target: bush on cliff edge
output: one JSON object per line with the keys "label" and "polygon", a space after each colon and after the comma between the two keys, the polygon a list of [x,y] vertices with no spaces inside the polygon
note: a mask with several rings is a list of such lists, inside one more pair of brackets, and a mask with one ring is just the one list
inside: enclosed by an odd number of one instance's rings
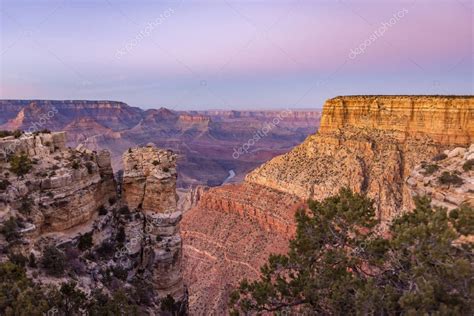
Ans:
{"label": "bush on cliff edge", "polygon": [[373,202],[366,197],[343,189],[338,195],[320,202],[310,201],[308,210],[296,214],[297,228],[296,237],[290,242],[288,255],[272,255],[261,269],[261,279],[251,282],[244,280],[231,296],[230,304],[235,315],[240,312],[297,311],[304,314],[341,315],[369,314],[376,315],[407,314],[474,314],[474,266],[473,243],[457,243],[460,237],[474,233],[474,213],[472,208],[465,206],[448,215],[445,209],[431,208],[429,199],[423,198],[417,200],[415,210],[396,219],[390,228],[390,239],[381,237],[373,232],[375,224]]}

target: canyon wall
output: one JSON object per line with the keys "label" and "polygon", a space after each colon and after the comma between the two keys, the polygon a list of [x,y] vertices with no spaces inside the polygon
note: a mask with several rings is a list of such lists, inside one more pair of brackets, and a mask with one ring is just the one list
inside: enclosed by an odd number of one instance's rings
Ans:
{"label": "canyon wall", "polygon": [[374,199],[379,218],[383,221],[388,221],[394,216],[409,209],[411,198],[405,183],[407,176],[416,165],[449,147],[470,144],[474,137],[474,97],[380,96],[354,97],[340,97],[328,100],[324,106],[320,129],[317,134],[310,136],[300,145],[289,153],[275,158],[247,175],[246,181],[255,183],[294,194],[303,199],[311,198],[320,199],[333,195],[344,185],[358,192],[367,192],[370,197]]}
{"label": "canyon wall", "polygon": [[[453,147],[470,144],[474,137],[474,97],[380,96],[331,98],[324,106],[320,130],[289,152],[274,158],[247,175],[244,183],[213,188],[203,194],[199,203],[186,214],[183,220],[185,278],[190,288],[190,309],[198,314],[205,305],[219,312],[226,312],[228,294],[243,277],[254,278],[258,275],[259,268],[271,252],[279,253],[287,251],[287,244],[294,231],[294,211],[309,198],[321,200],[337,193],[341,187],[346,186],[358,192],[366,192],[374,201],[382,229],[394,216],[411,209],[414,191],[407,181],[413,169],[424,161],[428,161],[441,152]],[[204,281],[197,276],[204,271],[210,271],[211,276]],[[232,227],[238,227],[237,233]]]}

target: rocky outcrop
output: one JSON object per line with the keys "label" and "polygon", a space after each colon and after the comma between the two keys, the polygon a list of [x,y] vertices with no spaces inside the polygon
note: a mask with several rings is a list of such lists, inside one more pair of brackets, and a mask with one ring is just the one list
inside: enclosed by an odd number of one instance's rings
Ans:
{"label": "rocky outcrop", "polygon": [[179,229],[179,224],[181,220],[181,212],[177,210],[176,177],[176,155],[170,151],[158,149],[151,144],[146,147],[131,149],[123,155],[124,165],[122,192],[123,202],[128,205],[131,211],[140,215],[132,217],[126,225],[126,234],[128,239],[138,239],[135,249],[132,253],[140,254],[140,266],[153,280],[153,285],[161,298],[169,294],[178,300],[183,300],[185,293],[183,281],[181,261],[182,257],[182,242]]}
{"label": "rocky outcrop", "polygon": [[[107,152],[96,153],[86,150],[80,151],[65,148],[66,137],[65,133],[49,133],[51,134],[24,135],[17,139],[9,137],[0,140],[0,149],[5,155],[3,159],[0,158],[0,169],[5,171],[0,175],[0,181],[10,184],[0,194],[0,203],[3,209],[13,208],[13,213],[26,218],[36,228],[29,233],[39,236],[44,233],[64,231],[76,226],[88,223],[97,215],[97,209],[111,198],[115,197],[115,184],[111,167],[110,157]],[[26,175],[17,176],[10,170],[13,157],[17,157],[24,153],[32,163],[31,169]]]}
{"label": "rocky outcrop", "polygon": [[344,185],[358,192],[367,192],[375,201],[379,218],[385,222],[411,207],[411,196],[405,184],[406,178],[417,164],[452,146],[469,144],[474,137],[474,97],[415,97],[403,96],[393,97],[368,97],[339,97],[327,101],[323,110],[320,129],[317,134],[310,136],[299,146],[287,154],[277,157],[258,168],[246,177],[247,181],[294,194],[304,199],[310,198],[320,199],[333,195]]}
{"label": "rocky outcrop", "polygon": [[442,154],[429,161],[424,161],[420,165],[416,166],[406,181],[410,191],[413,196],[427,196],[431,198],[432,205],[442,207],[451,210],[459,207],[463,204],[469,204],[474,206],[474,143],[468,148],[458,147],[452,150],[447,150]]}
{"label": "rocky outcrop", "polygon": [[124,154],[124,170],[121,196],[118,195],[109,152],[104,150],[96,152],[79,145],[76,149],[65,148],[66,138],[65,133],[28,133],[0,139],[0,148],[5,153],[0,158],[0,262],[14,258],[40,258],[45,255],[45,249],[53,247],[61,254],[64,266],[52,277],[48,267],[39,262],[27,267],[29,273],[35,273],[35,278],[38,282],[52,286],[74,279],[80,289],[88,294],[99,288],[104,295],[111,295],[121,287],[139,308],[139,314],[160,314],[162,300],[171,295],[178,303],[170,309],[178,309],[182,315],[187,310],[187,293],[183,283],[181,263],[182,259],[182,242],[179,230],[182,213],[177,210],[176,177],[176,155],[166,150],[160,150],[151,145],[143,148],[134,148]]}
{"label": "rocky outcrop", "polygon": [[[366,97],[339,97],[327,101],[324,107],[320,130],[289,152],[274,158],[247,175],[244,184],[214,188],[203,194],[198,205],[190,210],[183,219],[184,253],[186,264],[185,278],[190,286],[190,309],[198,314],[214,311],[225,313],[229,291],[242,277],[254,278],[259,275],[258,267],[267,259],[270,252],[284,252],[294,229],[293,214],[298,205],[303,206],[306,199],[311,198],[319,200],[337,193],[341,187],[346,186],[358,192],[365,192],[374,199],[378,217],[384,225],[398,214],[411,209],[413,192],[407,182],[413,168],[423,161],[430,161],[433,156],[449,148],[469,144],[474,139],[474,97],[370,96]],[[204,281],[197,276],[207,270],[211,276]],[[237,234],[231,227],[239,227]],[[203,306],[211,306],[207,311]]]}

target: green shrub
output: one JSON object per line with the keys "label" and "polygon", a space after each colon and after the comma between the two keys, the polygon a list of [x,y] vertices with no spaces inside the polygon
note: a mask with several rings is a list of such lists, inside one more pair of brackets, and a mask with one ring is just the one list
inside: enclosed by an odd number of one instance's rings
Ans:
{"label": "green shrub", "polygon": [[130,210],[129,210],[128,206],[124,205],[126,206],[122,206],[119,210],[119,214],[125,215],[129,215],[130,214]]}
{"label": "green shrub", "polygon": [[261,275],[258,280],[242,280],[238,289],[231,295],[230,304],[234,315],[256,315],[272,311],[276,314],[329,315],[474,315],[474,297],[472,293],[472,277],[474,273],[473,243],[468,241],[460,242],[461,237],[474,234],[474,210],[470,208],[460,208],[449,217],[445,208],[431,207],[431,201],[427,198],[415,199],[416,208],[393,220],[386,235],[378,234],[374,229],[378,223],[372,201],[365,196],[348,192],[345,188],[338,195],[319,201],[309,201],[308,207],[296,213],[296,235],[289,243],[288,254],[270,255],[269,259],[260,269]]}
{"label": "green shrub", "polygon": [[107,214],[108,212],[104,205],[101,205],[98,209],[99,216],[103,216]]}
{"label": "green shrub", "polygon": [[92,174],[93,172],[93,163],[89,161],[85,163],[86,169],[87,167],[88,174]]}
{"label": "green shrub", "polygon": [[92,247],[93,243],[93,239],[92,232],[88,232],[88,233],[81,235],[79,239],[78,248],[82,251],[84,251]]}
{"label": "green shrub", "polygon": [[26,174],[30,171],[32,167],[32,162],[26,155],[22,154],[17,156],[12,156],[9,161],[10,163],[10,170],[18,176],[22,176]]}
{"label": "green shrub", "polygon": [[126,280],[128,276],[128,271],[123,268],[118,266],[114,266],[111,271],[115,277],[119,279],[124,281]]}
{"label": "green shrub", "polygon": [[13,136],[16,138],[20,138],[22,136],[23,132],[24,131],[19,130],[16,130],[13,132]]}
{"label": "green shrub", "polygon": [[19,210],[22,214],[29,215],[30,215],[32,208],[33,204],[33,200],[29,197],[28,196],[24,196],[23,198],[22,196],[21,203],[19,209]]}
{"label": "green shrub", "polygon": [[469,171],[474,170],[474,159],[470,159],[466,161],[463,165],[463,170],[465,171]]}
{"label": "green shrub", "polygon": [[11,185],[11,183],[7,180],[0,180],[0,191],[2,191],[6,190],[9,185]]}
{"label": "green shrub", "polygon": [[161,310],[164,312],[169,312],[173,314],[173,315],[178,311],[178,307],[173,297],[169,294],[165,297],[166,298],[161,299]]}
{"label": "green shrub", "polygon": [[23,255],[24,254],[18,253],[10,253],[8,257],[11,262],[21,267],[25,267],[27,262],[28,262],[28,258]]}
{"label": "green shrub", "polygon": [[463,184],[463,180],[457,175],[453,173],[447,172],[449,171],[444,171],[440,177],[438,179],[441,184],[448,185],[453,185],[458,186]]}
{"label": "green shrub", "polygon": [[76,170],[80,168],[80,165],[78,161],[73,161],[71,165],[72,168]]}
{"label": "green shrub", "polygon": [[116,203],[116,197],[110,197],[108,200],[109,204],[112,205]]}
{"label": "green shrub", "polygon": [[439,170],[439,166],[436,164],[426,164],[422,166],[425,171],[424,172],[425,175],[430,175]]}
{"label": "green shrub", "polygon": [[99,257],[100,258],[105,259],[110,258],[113,254],[115,250],[114,248],[114,244],[113,243],[108,241],[104,241],[97,249],[97,253]]}
{"label": "green shrub", "polygon": [[66,258],[64,254],[54,246],[49,246],[44,249],[43,255],[41,259],[41,266],[48,274],[52,276],[59,277],[63,275],[66,267]]}
{"label": "green shrub", "polygon": [[117,242],[121,243],[125,242],[126,238],[126,236],[125,231],[123,226],[122,225],[119,229],[119,230],[116,237]]}
{"label": "green shrub", "polygon": [[439,161],[443,160],[447,158],[447,155],[443,153],[441,153],[437,155],[432,158],[433,161]]}
{"label": "green shrub", "polygon": [[28,262],[28,266],[32,268],[37,268],[36,257],[34,254],[35,253],[30,253]]}
{"label": "green shrub", "polygon": [[13,217],[10,217],[0,228],[0,232],[5,238],[8,242],[17,241],[20,237],[18,230],[21,226],[20,227],[20,223],[17,218]]}

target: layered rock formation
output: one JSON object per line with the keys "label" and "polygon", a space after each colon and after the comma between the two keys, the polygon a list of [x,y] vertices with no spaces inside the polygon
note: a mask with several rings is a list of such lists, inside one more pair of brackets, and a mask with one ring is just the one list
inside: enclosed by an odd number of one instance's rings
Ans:
{"label": "layered rock formation", "polygon": [[[327,101],[324,107],[320,130],[291,151],[273,159],[248,174],[243,184],[211,189],[202,196],[200,203],[186,214],[183,221],[184,248],[186,265],[185,277],[190,287],[191,311],[199,312],[203,306],[211,306],[221,312],[226,312],[226,299],[230,289],[243,277],[256,277],[261,264],[268,256],[269,252],[286,251],[287,242],[294,227],[293,214],[296,205],[303,205],[306,199],[311,198],[319,200],[337,193],[341,187],[347,186],[358,192],[365,192],[374,199],[378,217],[382,223],[381,228],[395,216],[410,209],[412,205],[412,191],[406,181],[414,167],[446,149],[471,143],[474,137],[474,97],[383,96],[338,97]],[[206,269],[212,269],[212,284],[209,279],[200,280],[198,275]],[[239,227],[239,238],[227,231],[234,225]],[[232,254],[234,264],[225,259],[228,252]],[[213,297],[206,294],[212,288]],[[270,248],[276,245],[280,248]]]}
{"label": "layered rock formation", "polygon": [[196,207],[190,210],[184,217],[181,230],[184,238],[184,255],[185,281],[189,287],[189,297],[190,311],[191,315],[225,315],[227,311],[228,297],[236,285],[245,277],[251,279],[255,278],[260,274],[259,269],[271,253],[286,253],[288,245],[288,241],[294,232],[293,220],[295,211],[302,205],[301,201],[296,197],[257,185],[250,184],[246,185],[229,184],[224,186],[213,188],[203,194]]}
{"label": "layered rock formation", "polygon": [[[111,295],[119,288],[123,288],[144,314],[160,314],[162,300],[171,295],[177,303],[172,308],[185,313],[187,299],[181,270],[182,244],[179,229],[181,214],[177,209],[176,178],[176,155],[171,152],[153,147],[135,148],[124,154],[124,170],[121,197],[117,192],[109,151],[93,152],[82,146],[72,149],[66,147],[66,133],[26,134],[0,138],[0,203],[0,262],[14,258],[39,258],[37,262],[28,267],[28,273],[34,273],[36,281],[55,286],[61,282],[74,279],[78,287],[87,294],[99,289],[106,295]],[[38,262],[52,246],[64,261],[62,269],[55,267],[57,274],[52,277],[48,266]]]}
{"label": "layered rock formation", "polygon": [[178,300],[183,300],[185,293],[183,282],[181,261],[182,255],[182,242],[179,230],[179,223],[181,219],[181,213],[177,209],[176,181],[177,177],[176,166],[176,155],[167,150],[160,150],[150,145],[144,148],[134,148],[124,154],[124,168],[122,192],[123,200],[133,212],[137,212],[140,216],[136,216],[126,224],[126,231],[129,239],[138,238],[136,253],[140,253],[140,264],[143,269],[150,272],[153,284],[160,296],[172,295]]}
{"label": "layered rock formation", "polygon": [[321,199],[333,195],[344,185],[358,192],[367,192],[375,201],[379,217],[383,221],[387,221],[401,212],[409,209],[411,197],[405,183],[407,176],[417,164],[452,146],[469,144],[474,137],[474,97],[422,97],[410,96],[387,97],[369,96],[365,97],[340,97],[329,100],[325,105],[320,129],[316,135],[312,135],[302,144],[287,154],[278,157],[258,168],[246,177],[247,181],[291,193],[303,198]]}
{"label": "layered rock formation", "polygon": [[[110,155],[106,152],[96,153],[72,150],[65,147],[66,139],[65,133],[50,133],[52,134],[29,135],[16,139],[9,137],[0,140],[0,151],[4,154],[0,161],[0,169],[5,171],[0,175],[0,180],[10,184],[0,194],[0,204],[4,210],[15,209],[24,210],[32,226],[30,233],[38,236],[44,233],[63,231],[92,220],[97,214],[98,207],[106,203],[109,198],[115,197],[115,184],[111,166]],[[31,171],[21,176],[16,176],[10,169],[10,157],[17,157],[23,153],[32,163]]]}

